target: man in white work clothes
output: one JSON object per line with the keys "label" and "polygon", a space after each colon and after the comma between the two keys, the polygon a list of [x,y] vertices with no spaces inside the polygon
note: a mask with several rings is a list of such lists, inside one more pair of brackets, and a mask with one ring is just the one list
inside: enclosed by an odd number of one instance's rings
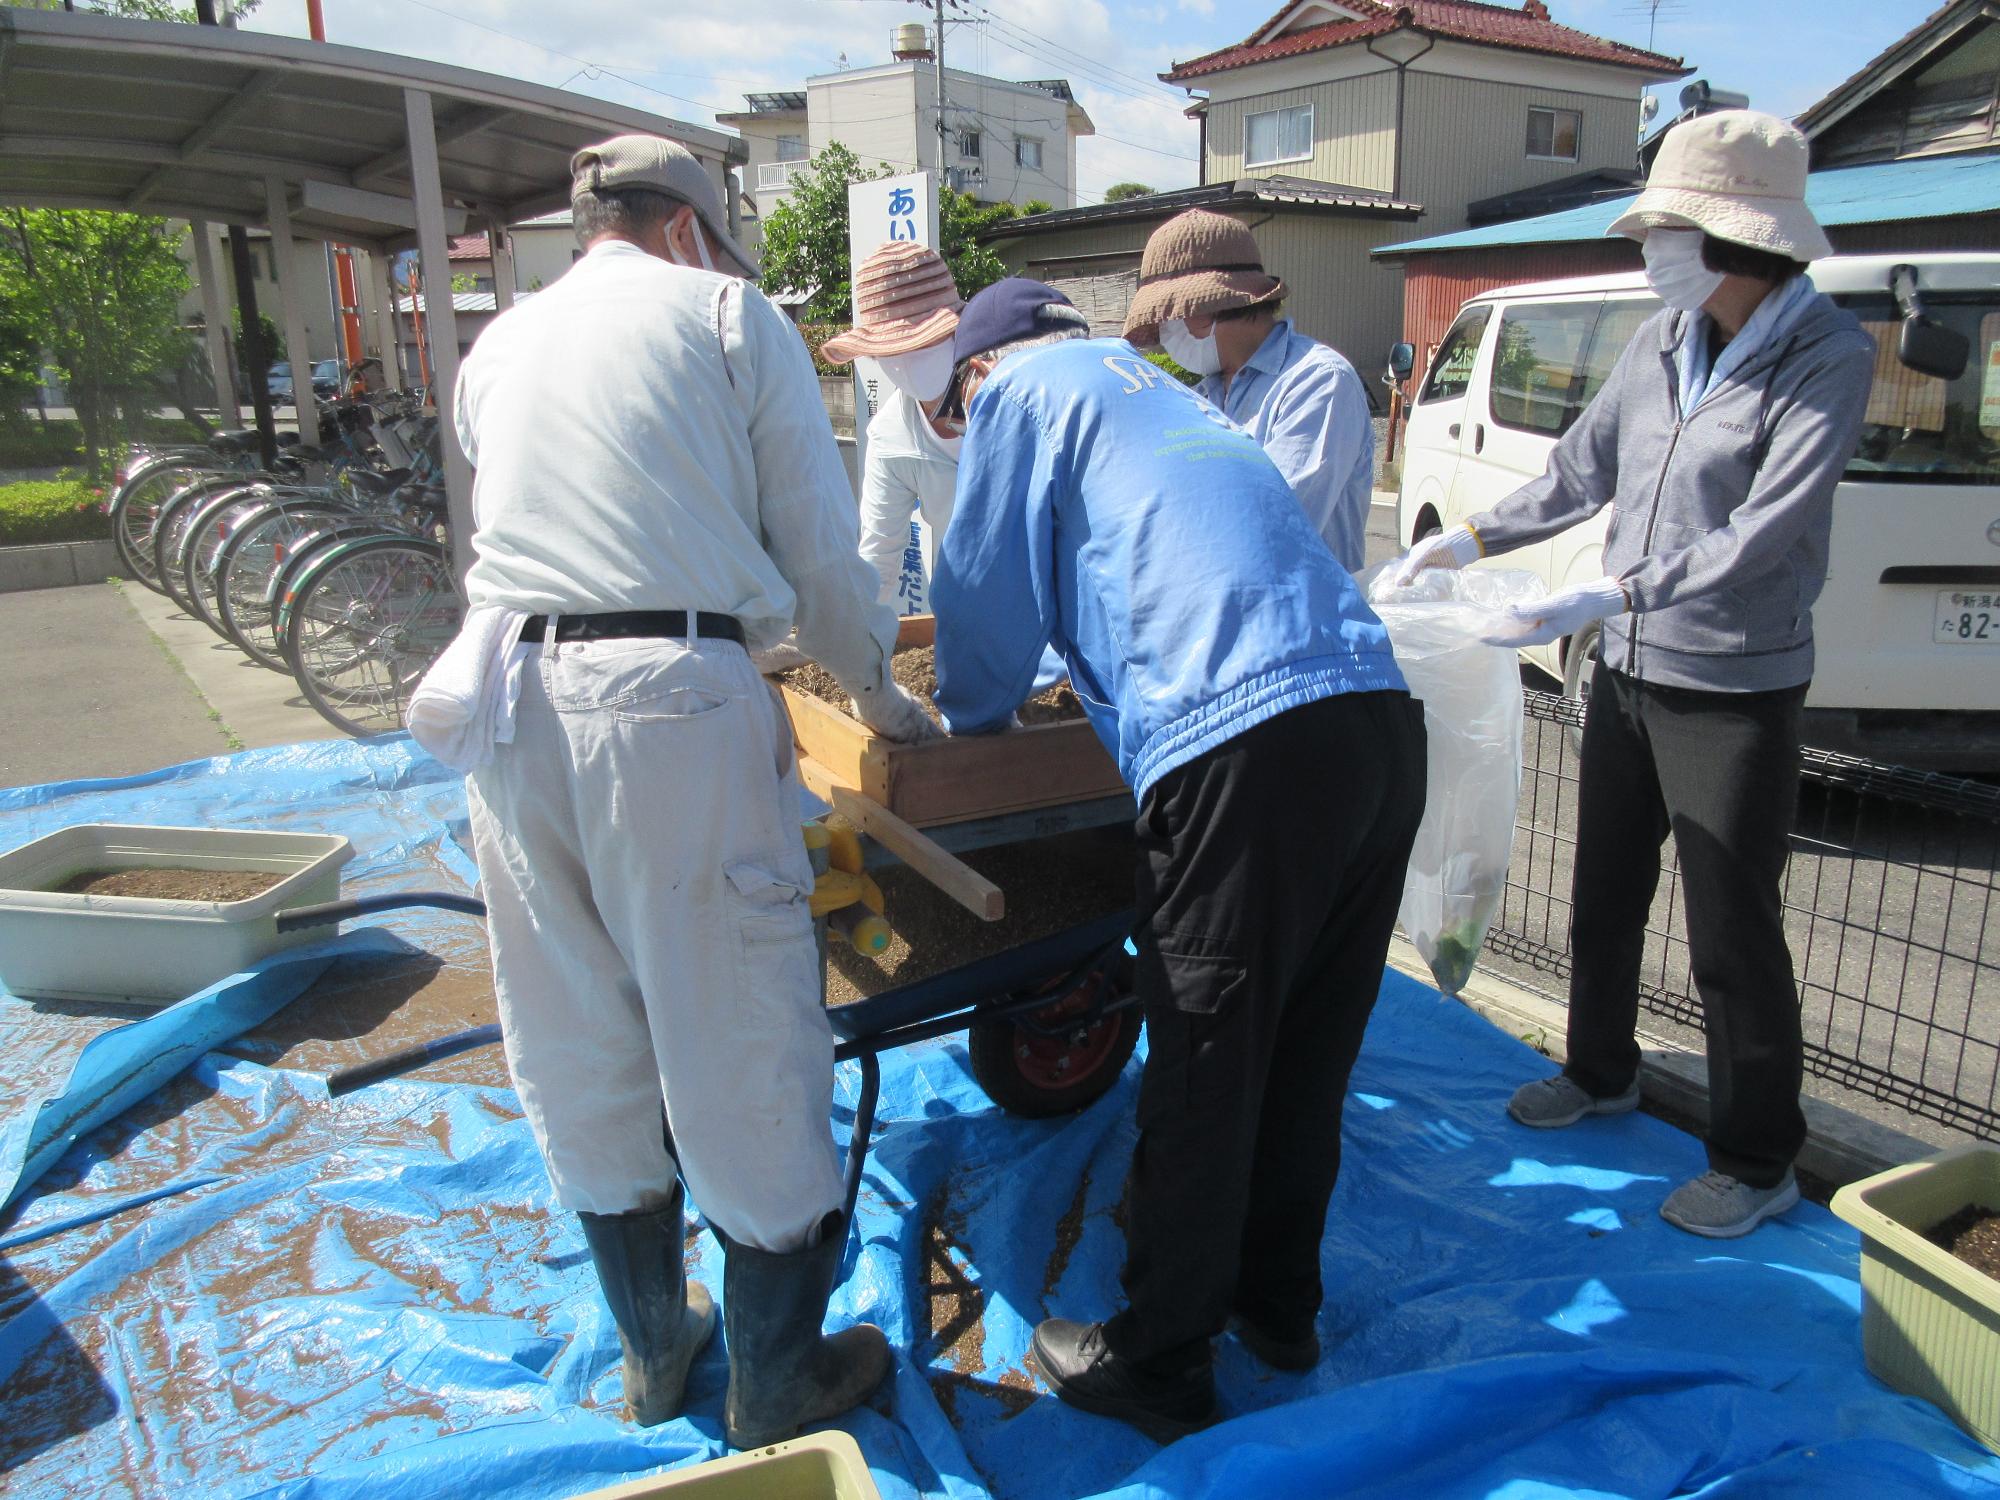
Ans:
{"label": "man in white work clothes", "polygon": [[628,134],[578,152],[572,163],[574,228],[587,254],[555,284],[496,319],[467,359],[456,390],[456,427],[476,470],[468,621],[458,643],[472,745],[415,731],[475,763],[467,785],[509,1065],[561,1205],[578,1213],[624,1348],[625,1396],[635,1421],[656,1424],[679,1411],[688,1365],[714,1328],[710,1296],[683,1274],[683,1179],[725,1244],[724,1323],[731,1364],[725,1428],[738,1448],[781,1440],[866,1398],[889,1368],[884,1336],[866,1324],[826,1338],[820,1328],[844,1243],[843,1183],[829,1125],[834,1042],[824,1014],[787,716],[749,654],[787,636],[836,675],[876,732],[903,741],[934,733],[925,712],[886,675],[897,626],[857,548],[855,509],[804,343],[780,312],[743,278],[752,269],[726,232],[717,190],[696,158],[664,139]]}

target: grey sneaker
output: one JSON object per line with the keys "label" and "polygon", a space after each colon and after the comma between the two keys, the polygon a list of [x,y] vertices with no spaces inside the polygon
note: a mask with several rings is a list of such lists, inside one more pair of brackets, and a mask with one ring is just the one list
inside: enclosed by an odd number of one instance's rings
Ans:
{"label": "grey sneaker", "polygon": [[1641,1100],[1637,1080],[1624,1093],[1608,1098],[1597,1098],[1563,1074],[1525,1084],[1513,1094],[1507,1107],[1509,1115],[1518,1123],[1535,1128],[1558,1128],[1572,1125],[1588,1115],[1613,1115],[1633,1111]]}
{"label": "grey sneaker", "polygon": [[1732,1238],[1748,1234],[1766,1219],[1783,1213],[1798,1204],[1800,1196],[1794,1173],[1789,1168],[1780,1184],[1770,1188],[1755,1188],[1721,1172],[1712,1170],[1673,1191],[1659,1209],[1663,1219],[1686,1232],[1710,1238]]}

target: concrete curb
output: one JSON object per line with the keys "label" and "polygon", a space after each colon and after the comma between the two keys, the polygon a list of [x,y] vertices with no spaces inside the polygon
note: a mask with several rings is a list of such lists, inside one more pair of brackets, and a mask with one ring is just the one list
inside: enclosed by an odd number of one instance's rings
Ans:
{"label": "concrete curb", "polygon": [[108,538],[67,543],[0,547],[0,593],[99,583],[122,572],[114,541]]}
{"label": "concrete curb", "polygon": [[[1837,1186],[1933,1155],[1936,1147],[1810,1095],[1801,1100],[1809,1135],[1796,1164],[1802,1171]],[[1459,999],[1498,1027],[1531,1043],[1560,1063],[1565,1054],[1567,1007],[1497,976],[1476,970]],[[1642,1032],[1641,1096],[1662,1108],[1705,1124],[1709,1111],[1706,1058]],[[1424,983],[1433,983],[1427,967],[1407,941],[1398,936],[1391,942],[1390,966]],[[1504,1108],[1505,1100],[1495,1100],[1496,1111]]]}

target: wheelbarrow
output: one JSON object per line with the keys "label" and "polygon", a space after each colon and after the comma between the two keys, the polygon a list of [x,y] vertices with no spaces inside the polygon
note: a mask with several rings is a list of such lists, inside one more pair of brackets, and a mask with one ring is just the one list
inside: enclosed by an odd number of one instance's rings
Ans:
{"label": "wheelbarrow", "polygon": [[[1127,939],[1136,916],[1129,908],[826,1012],[836,1037],[835,1060],[857,1060],[862,1075],[845,1163],[845,1208],[851,1224],[878,1104],[881,1052],[964,1030],[971,1073],[986,1095],[1004,1110],[1024,1117],[1047,1117],[1079,1111],[1109,1090],[1136,1046],[1142,1022],[1133,991],[1133,961]],[[429,908],[485,916],[485,905],[476,897],[445,891],[405,891],[352,898],[287,910],[276,917],[281,932],[332,925],[344,920],[406,908]],[[325,1081],[335,1096],[501,1040],[501,1027],[490,1023],[332,1072]]]}

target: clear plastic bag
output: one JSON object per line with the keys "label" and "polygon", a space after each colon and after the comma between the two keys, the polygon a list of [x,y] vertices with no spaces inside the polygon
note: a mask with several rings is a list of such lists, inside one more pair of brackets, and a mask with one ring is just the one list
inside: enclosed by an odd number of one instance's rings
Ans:
{"label": "clear plastic bag", "polygon": [[1546,595],[1546,585],[1531,572],[1496,569],[1427,569],[1409,588],[1394,589],[1392,564],[1361,576],[1370,604],[1388,629],[1397,662],[1414,696],[1423,701],[1428,742],[1427,804],[1408,869],[1398,920],[1446,995],[1457,995],[1468,978],[1505,891],[1522,769],[1523,703],[1516,652],[1481,641],[1498,609]]}

